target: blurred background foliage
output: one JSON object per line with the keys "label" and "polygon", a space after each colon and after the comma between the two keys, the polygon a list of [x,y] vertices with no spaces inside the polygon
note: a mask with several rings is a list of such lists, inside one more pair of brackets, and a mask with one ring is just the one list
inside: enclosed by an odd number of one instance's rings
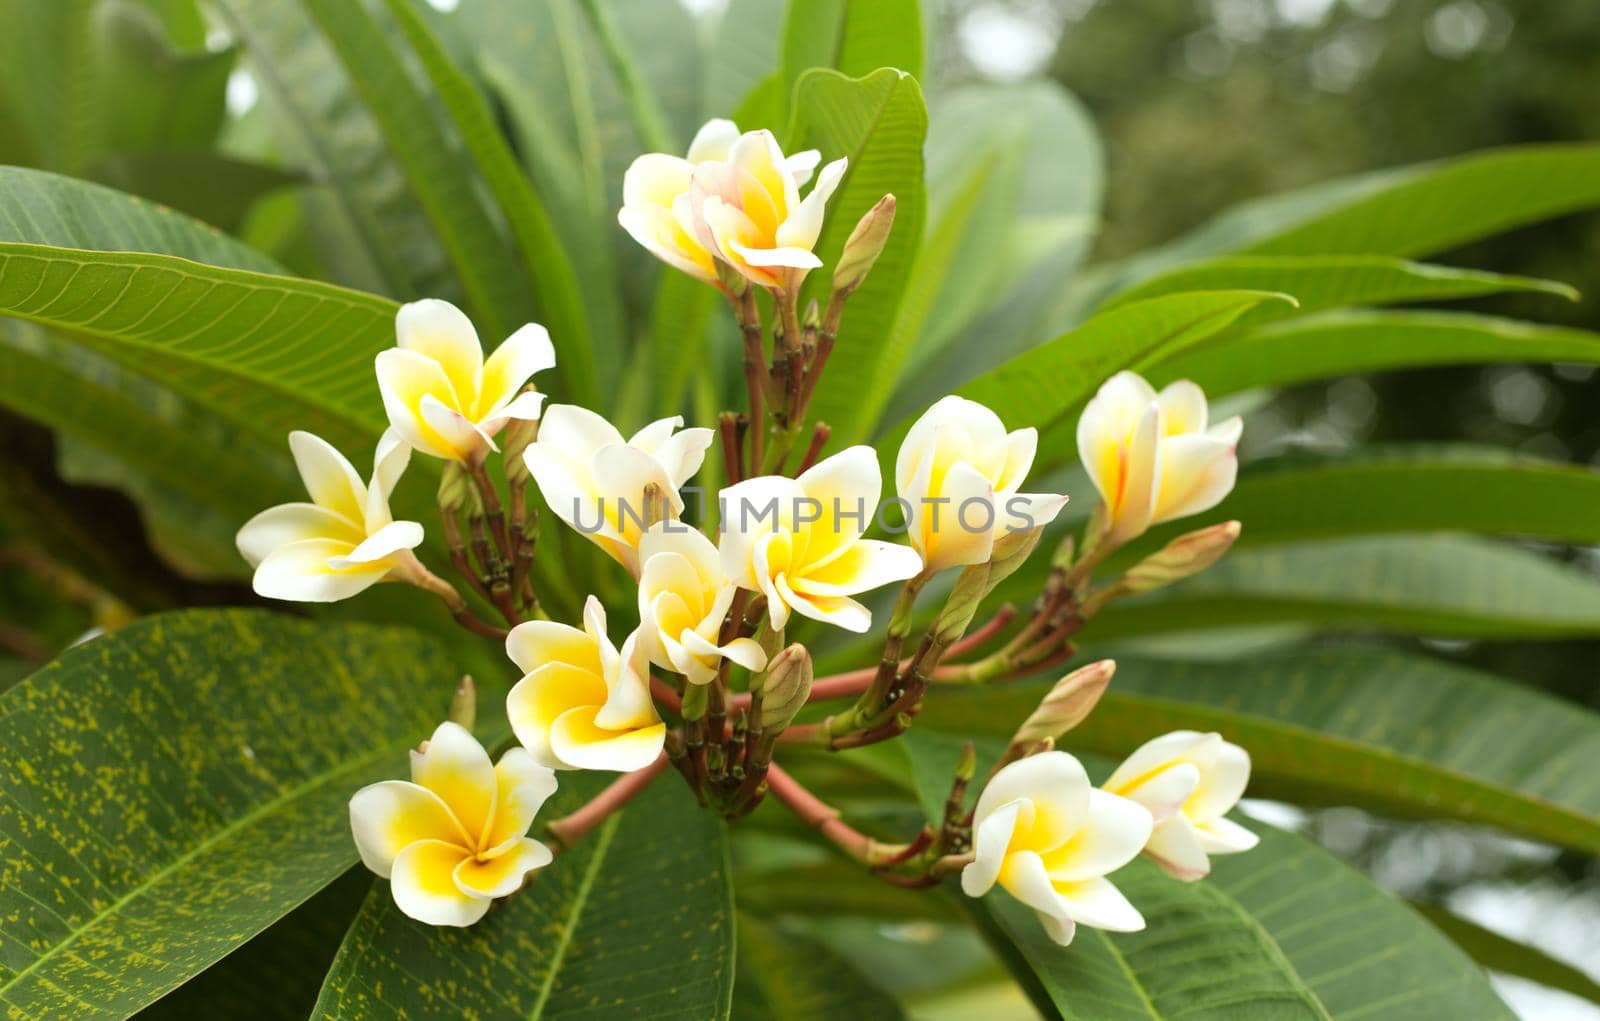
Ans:
{"label": "blurred background foliage", "polygon": [[[1085,103],[1105,142],[1105,202],[1092,259],[1113,260],[1178,236],[1234,202],[1328,179],[1505,144],[1600,139],[1600,4],[1587,0],[928,0],[928,92],[976,81],[1052,76]],[[0,161],[84,177],[168,204],[234,233],[298,273],[376,289],[387,271],[318,237],[330,207],[324,183],[282,168],[316,163],[281,148],[292,133],[246,71],[226,26],[204,20],[192,0],[104,0],[91,4],[0,0],[0,23],[29,29],[0,35]],[[179,497],[154,498],[147,482],[17,416],[0,413],[0,688],[35,668],[83,634],[165,606],[255,603],[223,548],[197,560],[175,560],[162,537],[195,521]],[[1375,442],[1471,441],[1577,463],[1600,464],[1600,385],[1591,366],[1498,365],[1409,371],[1289,388],[1253,412],[1243,454],[1249,460],[1296,449],[1335,451]],[[1487,836],[1465,827],[1387,822],[1347,808],[1305,814],[1265,804],[1258,811],[1298,825],[1414,902],[1451,907],[1452,935],[1492,959],[1496,938],[1515,937],[1550,953],[1547,985],[1593,993],[1600,959],[1600,883],[1592,858]],[[893,923],[828,921],[813,933],[912,1003],[918,1017],[995,1016],[1021,1007],[969,929],[939,926],[943,906],[932,904],[924,921],[906,921],[896,901]],[[1467,303],[1474,310],[1600,329],[1600,217],[1551,220],[1478,243],[1441,261],[1573,283],[1585,296],[1571,305],[1540,295],[1506,295]],[[1600,641],[1466,641],[1362,637],[1426,649],[1600,707]],[[1502,979],[1502,989],[1527,1017],[1600,1018],[1600,1010],[1522,979]],[[404,262],[409,198],[397,173],[388,209],[392,248]],[[756,908],[779,913],[805,891],[776,882],[751,887]],[[420,288],[452,297],[439,265],[404,266]],[[39,38],[92,40],[94,51],[71,54],[28,44]],[[502,51],[479,56],[492,80],[496,63],[526,58],[509,34]],[[360,148],[372,126],[353,123],[347,136],[307,142]],[[708,33],[726,3],[693,0]],[[1593,548],[1555,551],[1600,574]],[[929,959],[940,961],[938,989],[927,988]],[[766,867],[829,866],[767,857]],[[517,128],[529,111],[497,111]],[[81,34],[80,18],[99,19],[98,31]],[[125,493],[141,495],[145,521]],[[162,410],[182,423],[183,407]]]}

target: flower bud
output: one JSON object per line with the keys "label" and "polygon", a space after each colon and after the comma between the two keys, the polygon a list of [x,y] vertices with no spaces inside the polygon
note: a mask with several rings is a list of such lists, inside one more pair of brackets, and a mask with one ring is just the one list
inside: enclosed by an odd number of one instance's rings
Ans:
{"label": "flower bud", "polygon": [[989,593],[1024,565],[1039,544],[1045,527],[1041,526],[1031,529],[1005,532],[995,541],[987,585]]}
{"label": "flower bud", "polygon": [[729,296],[736,299],[742,297],[750,286],[750,281],[734,267],[722,259],[715,259],[714,263],[718,280]]}
{"label": "flower bud", "polygon": [[890,194],[884,196],[861,218],[847,240],[834,271],[833,290],[841,295],[848,295],[858,288],[865,279],[883,250],[892,228],[896,209],[896,198]]}
{"label": "flower bud", "polygon": [[1044,741],[1054,741],[1080,724],[1093,710],[1112,678],[1115,668],[1114,660],[1102,660],[1083,667],[1069,674],[1056,683],[1034,711],[1018,729],[1011,742],[1013,748],[1027,748]]}
{"label": "flower bud", "polygon": [[1217,562],[1231,547],[1240,535],[1241,522],[1229,521],[1180,536],[1127,571],[1117,584],[1122,591],[1129,595],[1151,591],[1199,573]]}
{"label": "flower bud", "polygon": [[787,728],[809,697],[814,677],[812,658],[804,645],[796,643],[784,648],[771,660],[762,685],[762,729],[764,733],[777,734]]}
{"label": "flower bud", "polygon": [[943,645],[949,645],[960,639],[971,623],[982,601],[989,592],[990,564],[984,563],[965,568],[958,577],[945,604],[934,624],[938,639]]}
{"label": "flower bud", "polygon": [[470,731],[475,726],[476,706],[476,694],[475,683],[470,675],[464,675],[453,693],[448,712],[447,719]]}
{"label": "flower bud", "polygon": [[438,493],[438,505],[444,517],[452,517],[463,509],[476,503],[477,495],[469,475],[459,462],[452,461],[445,464],[441,475]]}

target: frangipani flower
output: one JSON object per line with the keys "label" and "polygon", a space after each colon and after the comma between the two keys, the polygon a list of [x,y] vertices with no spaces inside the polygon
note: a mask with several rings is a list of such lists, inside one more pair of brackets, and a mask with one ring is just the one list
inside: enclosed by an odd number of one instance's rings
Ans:
{"label": "frangipani flower", "polygon": [[650,764],[663,749],[666,728],[658,716],[649,692],[649,667],[637,631],[629,635],[619,652],[606,635],[606,611],[592,595],[584,607],[584,630],[549,621],[530,621],[517,625],[506,638],[507,654],[526,675],[507,693],[506,712],[518,741],[542,764],[556,768],[632,771]]}
{"label": "frangipani flower", "polygon": [[364,485],[350,462],[331,445],[309,432],[293,431],[288,440],[297,468],[312,502],[290,503],[263,510],[241,528],[235,540],[241,554],[254,568],[253,589],[267,598],[325,603],[350,597],[393,574],[403,576],[420,566],[410,551],[422,542],[424,534],[420,523],[392,520],[388,500],[409,459],[410,450],[392,430],[385,433],[376,449],[371,485]]}
{"label": "frangipani flower", "polygon": [[713,680],[724,657],[754,672],[766,668],[767,658],[759,643],[749,638],[737,638],[719,645],[720,631],[737,589],[722,567],[717,548],[699,531],[680,524],[661,523],[645,533],[638,548],[642,567],[639,581],[640,643],[650,661],[665,669],[683,674],[691,684],[704,684]]}
{"label": "frangipani flower", "polygon": [[681,415],[655,421],[626,439],[600,415],[573,405],[553,405],[541,420],[538,437],[524,452],[525,463],[552,511],[564,522],[578,530],[637,577],[639,572],[638,545],[646,523],[646,487],[653,483],[674,517],[684,509],[679,488],[698,471],[714,435],[709,428],[682,429]]}
{"label": "frangipani flower", "polygon": [[1207,402],[1199,386],[1187,380],[1172,383],[1158,394],[1141,376],[1125,370],[1107,380],[1086,407],[1078,424],[1077,441],[1082,462],[1105,503],[1107,535],[1103,539],[1115,546],[1141,534],[1151,525],[1205,511],[1218,504],[1233,488],[1237,471],[1236,447],[1243,422],[1236,416],[1209,428]]}
{"label": "frangipani flower", "polygon": [[1251,762],[1245,749],[1224,740],[1218,733],[1176,731],[1151,740],[1132,753],[1106,782],[1105,789],[1146,806],[1157,823],[1144,852],[1173,877],[1190,881],[1203,878],[1210,871],[1209,854],[1240,853],[1257,845],[1259,837],[1224,816],[1237,804],[1248,783]]}
{"label": "frangipani flower", "polygon": [[723,490],[720,496],[722,529],[720,553],[724,570],[739,586],[765,594],[772,628],[783,629],[791,612],[860,633],[870,628],[870,612],[850,596],[915,576],[923,569],[918,554],[908,547],[861,537],[878,506],[882,483],[876,453],[865,445],[852,447],[822,461],[794,479],[775,476],[754,477]]}
{"label": "frangipani flower", "polygon": [[796,176],[771,131],[761,130],[744,133],[731,145],[726,160],[701,163],[694,168],[690,208],[697,207],[700,243],[754,284],[792,292],[808,271],[822,265],[812,250],[822,229],[826,204],[840,183],[848,165],[843,157],[823,167],[810,193],[802,201]]}
{"label": "frangipani flower", "polygon": [[985,405],[956,396],[944,397],[918,418],[902,443],[896,461],[897,494],[908,503],[908,536],[913,547],[922,555],[926,571],[935,572],[948,567],[984,563],[990,559],[996,538],[1013,531],[1027,531],[1052,522],[1068,499],[1063,495],[1018,493],[1037,451],[1037,430],[1031,427],[1007,433],[999,417]]}
{"label": "frangipani flower", "polygon": [[1144,927],[1143,917],[1105,876],[1137,856],[1151,834],[1152,815],[1139,804],[1092,787],[1080,762],[1066,752],[1048,751],[1011,763],[998,772],[979,797],[973,820],[974,860],[962,870],[962,890],[973,898],[986,894],[997,881],[1013,896],[1036,911],[1052,940],[1064,946],[1071,942],[1077,923],[1111,931],[1136,931]]}
{"label": "frangipani flower", "polygon": [[521,748],[508,749],[496,766],[470,732],[454,722],[443,722],[411,760],[412,781],[382,781],[360,789],[349,802],[351,826],[362,862],[380,877],[389,878],[395,903],[406,916],[431,925],[469,926],[484,916],[493,900],[517,891],[528,873],[551,862],[552,853],[542,842],[526,836],[539,809],[556,788],[555,774]]}
{"label": "frangipani flower", "polygon": [[[740,132],[731,120],[713,119],[704,124],[691,143],[686,159],[662,153],[649,153],[636,158],[624,175],[624,204],[617,217],[620,224],[635,240],[662,261],[707,283],[718,284],[718,277],[711,253],[703,242],[698,210],[692,202],[691,189],[694,171],[701,164],[726,162]],[[821,156],[816,150],[808,150],[787,158],[783,167],[796,187],[805,184]]]}
{"label": "frangipani flower", "polygon": [[475,465],[494,447],[493,437],[509,419],[538,420],[544,395],[518,392],[531,375],[555,366],[554,350],[545,327],[530,323],[517,330],[485,361],[477,334],[468,317],[447,301],[428,299],[403,305],[396,316],[397,347],[379,353],[375,364],[382,398],[391,426],[413,449],[441,458]]}

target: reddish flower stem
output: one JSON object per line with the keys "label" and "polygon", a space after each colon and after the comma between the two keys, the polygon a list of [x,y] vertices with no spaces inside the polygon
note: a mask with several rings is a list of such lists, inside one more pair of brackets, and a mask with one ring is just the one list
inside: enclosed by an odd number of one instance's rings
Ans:
{"label": "reddish flower stem", "polygon": [[649,765],[621,777],[577,811],[548,824],[547,829],[562,847],[570,848],[611,815],[618,811],[645,789],[665,770],[670,761],[663,752]]}

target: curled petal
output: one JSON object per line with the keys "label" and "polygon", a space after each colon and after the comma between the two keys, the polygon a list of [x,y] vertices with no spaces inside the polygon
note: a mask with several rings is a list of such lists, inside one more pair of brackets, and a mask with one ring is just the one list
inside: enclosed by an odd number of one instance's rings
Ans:
{"label": "curled petal", "polygon": [[589,769],[630,772],[651,764],[664,747],[665,723],[660,723],[636,730],[612,731],[600,727],[595,724],[596,706],[583,706],[568,711],[557,719],[549,732],[552,752],[569,768]]}
{"label": "curled petal", "polygon": [[341,515],[313,503],[291,503],[269,508],[252,517],[237,533],[236,544],[241,554],[254,568],[274,551],[293,542],[317,539],[330,539],[352,547],[362,541],[364,534]]}
{"label": "curled petal", "polygon": [[350,543],[335,540],[312,539],[290,543],[273,551],[256,568],[252,581],[253,590],[262,597],[301,602],[333,602],[354,596],[384,578],[391,568],[385,564],[339,568],[332,563],[347,556],[354,548]]}
{"label": "curled petal", "polygon": [[865,633],[871,628],[871,612],[856,600],[843,596],[808,595],[796,593],[791,587],[786,575],[780,574],[774,578],[774,585],[783,606],[807,618],[842,628],[855,633]]}
{"label": "curled petal", "polygon": [[457,396],[443,369],[436,363],[417,352],[401,349],[389,349],[378,354],[375,363],[380,392],[391,427],[404,441],[415,449],[434,456],[449,459],[455,458],[455,447],[426,421],[422,414],[422,401],[426,395],[447,407],[459,406]]}
{"label": "curled petal", "polygon": [[397,521],[384,526],[342,557],[331,558],[330,565],[336,569],[340,569],[379,562],[402,550],[410,550],[421,544],[424,538],[424,531],[419,523],[407,521]]}
{"label": "curled petal", "polygon": [[529,838],[523,838],[514,842],[498,855],[481,861],[468,857],[459,862],[453,873],[453,878],[459,890],[467,896],[493,899],[510,895],[521,887],[528,873],[548,865],[554,858],[547,845]]}
{"label": "curled petal", "polygon": [[1206,399],[1200,387],[1190,380],[1178,380],[1165,388],[1156,396],[1156,403],[1162,412],[1164,435],[1168,436],[1204,432],[1207,427],[1208,412]]}
{"label": "curled petal", "polygon": [[776,233],[776,243],[779,248],[791,248],[808,251],[814,246],[821,231],[826,204],[840,183],[849,162],[842,158],[824,166],[811,192],[792,211]]}
{"label": "curled petal", "polygon": [[1201,779],[1185,809],[1192,818],[1202,821],[1218,818],[1233,808],[1244,794],[1250,774],[1250,757],[1242,747],[1218,739],[1214,758],[1207,769],[1202,770]]}
{"label": "curled petal", "polygon": [[998,877],[1021,811],[1025,806],[1025,802],[1013,801],[993,809],[974,828],[974,860],[962,870],[961,881],[963,892],[972,897],[981,897],[992,888]]}
{"label": "curled petal", "polygon": [[1259,843],[1259,836],[1226,818],[1220,817],[1196,824],[1195,828],[1200,844],[1208,854],[1221,854],[1238,853],[1249,850]]}
{"label": "curled petal", "polygon": [[1113,932],[1130,932],[1142,930],[1145,925],[1143,917],[1114,885],[1106,878],[1093,878],[1078,883],[1058,884],[1056,890],[1067,914],[1077,923]]}
{"label": "curled petal", "polygon": [[1170,818],[1155,828],[1145,849],[1145,854],[1165,872],[1180,881],[1191,882],[1204,878],[1210,871],[1209,859],[1193,824],[1184,816],[1180,814]]}
{"label": "curled petal", "polygon": [[395,860],[391,877],[391,892],[399,909],[409,917],[427,924],[458,927],[471,925],[483,917],[492,902],[490,897],[464,892],[455,881],[455,871],[460,864],[471,859],[465,848],[438,840],[420,840],[406,847]]}
{"label": "curled petal", "polygon": [[506,638],[507,655],[526,675],[549,663],[568,664],[590,673],[599,674],[601,669],[599,657],[594,641],[585,632],[567,625],[548,621],[528,621],[514,627]]}
{"label": "curled petal", "polygon": [[422,420],[449,453],[451,459],[471,463],[481,458],[486,450],[498,450],[497,446],[480,426],[454,407],[446,404],[431,394],[421,396],[419,409]]}
{"label": "curled petal", "polygon": [[415,783],[393,780],[371,784],[356,792],[349,804],[352,831],[362,863],[380,877],[389,878],[395,859],[405,848],[418,841],[432,840],[464,845],[471,839],[443,801],[433,792]]}
{"label": "curled petal", "polygon": [[527,380],[536,373],[553,368],[556,363],[555,352],[546,327],[529,322],[517,330],[489,357],[483,368],[481,391],[473,416],[480,420],[489,416],[491,412],[508,404]]}
{"label": "curled petal", "polygon": [[710,160],[722,161],[727,159],[732,146],[739,136],[739,130],[733,121],[720,118],[714,118],[706,122],[695,135],[688,149],[687,155],[689,163],[698,163]]}
{"label": "curled petal", "polygon": [[579,707],[589,707],[591,712],[605,701],[607,694],[604,681],[598,671],[583,670],[565,663],[551,662],[534,670],[512,687],[506,698],[507,716],[517,740],[540,764],[553,768],[571,768],[569,764],[552,749],[551,730],[562,715]]}
{"label": "curled petal", "polygon": [[1192,434],[1172,437],[1161,444],[1157,500],[1150,522],[1158,523],[1199,513],[1217,505],[1233,488],[1237,473],[1237,461],[1233,445],[1205,434]]}

